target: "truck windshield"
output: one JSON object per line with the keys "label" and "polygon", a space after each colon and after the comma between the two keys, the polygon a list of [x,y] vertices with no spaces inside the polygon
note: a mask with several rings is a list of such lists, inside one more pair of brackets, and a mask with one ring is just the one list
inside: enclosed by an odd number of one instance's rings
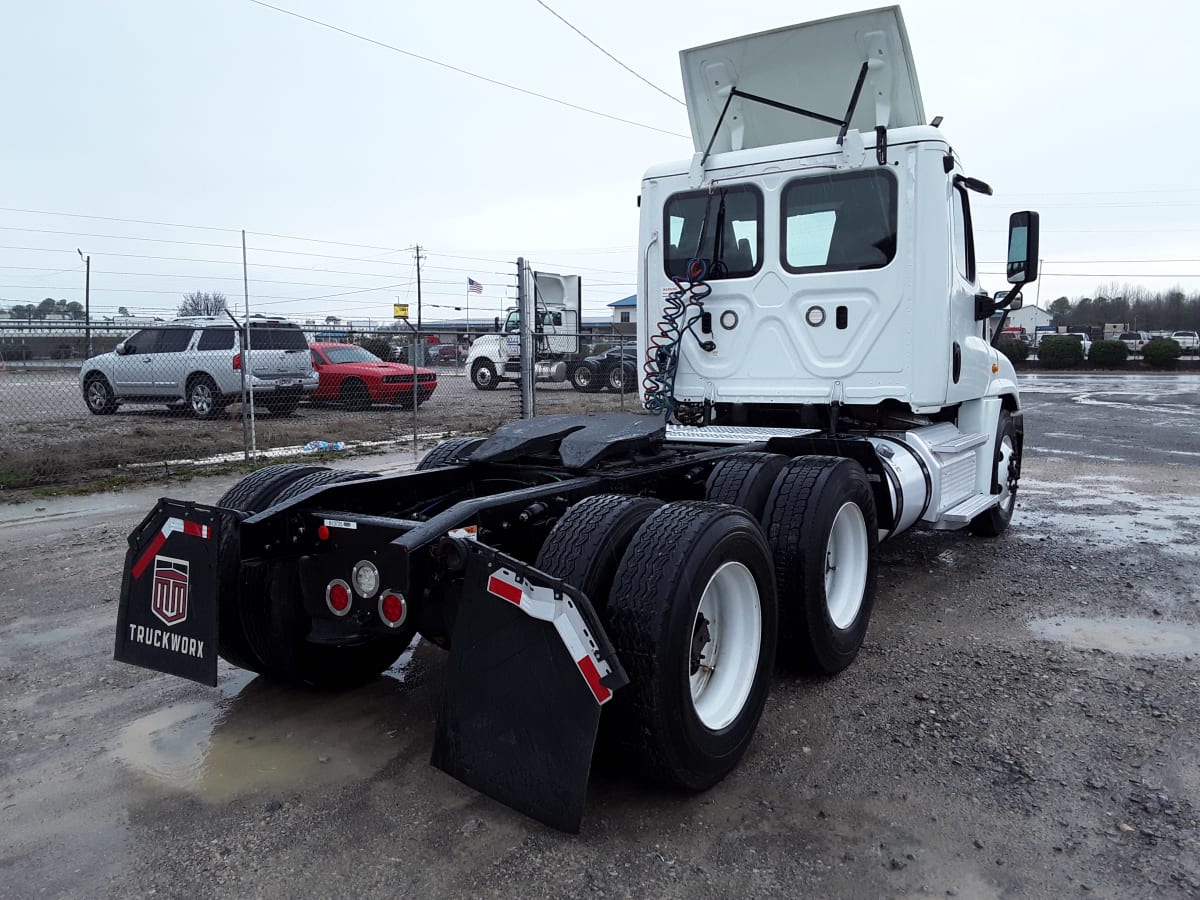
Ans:
{"label": "truck windshield", "polygon": [[897,237],[897,188],[895,178],[886,171],[873,170],[825,175],[806,176],[789,183],[783,191],[783,265],[790,272],[815,272],[883,268],[895,257]]}
{"label": "truck windshield", "polygon": [[664,268],[668,276],[686,279],[689,259],[702,259],[707,266],[706,278],[715,279],[747,277],[758,271],[762,254],[762,195],[752,186],[734,186],[711,191],[706,190],[677,194],[669,198],[664,208],[664,230],[667,240],[664,256]]}

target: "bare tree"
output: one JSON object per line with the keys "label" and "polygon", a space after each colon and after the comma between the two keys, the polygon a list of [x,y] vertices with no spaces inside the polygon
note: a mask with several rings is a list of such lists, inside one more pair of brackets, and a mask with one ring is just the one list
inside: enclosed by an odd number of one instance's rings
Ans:
{"label": "bare tree", "polygon": [[192,292],[185,294],[177,312],[181,316],[209,316],[218,315],[225,311],[227,304],[226,296],[221,293]]}

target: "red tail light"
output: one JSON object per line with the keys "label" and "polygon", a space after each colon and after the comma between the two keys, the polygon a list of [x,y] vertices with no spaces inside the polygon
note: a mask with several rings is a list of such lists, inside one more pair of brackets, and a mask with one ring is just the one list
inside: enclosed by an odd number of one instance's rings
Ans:
{"label": "red tail light", "polygon": [[340,579],[335,579],[328,584],[326,592],[326,602],[329,609],[335,616],[343,616],[350,611],[351,601],[351,595],[349,585]]}
{"label": "red tail light", "polygon": [[378,611],[381,618],[386,625],[391,628],[396,628],[402,625],[407,617],[407,605],[402,594],[387,589],[381,596],[378,605]]}
{"label": "red tail light", "polygon": [[234,371],[241,371],[241,354],[239,353],[233,357],[232,362],[232,367]]}

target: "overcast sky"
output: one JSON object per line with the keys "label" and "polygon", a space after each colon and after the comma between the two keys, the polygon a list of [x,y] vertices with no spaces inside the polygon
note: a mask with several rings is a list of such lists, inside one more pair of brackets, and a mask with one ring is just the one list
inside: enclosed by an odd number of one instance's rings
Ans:
{"label": "overcast sky", "polygon": [[[242,305],[240,233],[248,229],[251,309],[292,315],[389,318],[396,297],[415,302],[411,245],[424,246],[425,317],[460,316],[469,276],[486,286],[470,299],[472,316],[492,316],[513,299],[511,259],[524,254],[540,269],[582,274],[586,318],[607,314],[606,303],[634,292],[639,179],[650,164],[691,156],[685,108],[618,67],[535,1],[422,3],[351,0],[271,0],[274,4],[472,72],[675,134],[624,124],[491,84],[241,0],[41,0],[8,6],[0,39],[3,198],[0,213],[0,307],[50,296],[83,300],[83,273],[76,247],[92,255],[93,310],[168,314],[186,290],[221,290]],[[1082,296],[1113,280],[1200,290],[1200,177],[1196,175],[1197,101],[1191,69],[1200,5],[1164,0],[1129,3],[1026,2],[974,3],[910,0],[902,6],[928,116],[943,115],[943,129],[971,174],[994,185],[994,198],[973,198],[980,260],[1000,260],[1008,212],[1031,207],[1042,213],[1042,306],[1061,295]],[[682,97],[678,50],[730,37],[866,8],[872,4],[829,0],[743,3],[545,0],[559,14],[665,92]],[[72,214],[194,226],[185,228],[46,214]],[[983,276],[985,289],[1002,288],[1000,275]]]}

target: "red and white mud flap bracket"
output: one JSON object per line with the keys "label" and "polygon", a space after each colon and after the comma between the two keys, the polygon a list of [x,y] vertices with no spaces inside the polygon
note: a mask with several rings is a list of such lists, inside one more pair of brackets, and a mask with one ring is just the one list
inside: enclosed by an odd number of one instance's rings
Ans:
{"label": "red and white mud flap bracket", "polygon": [[213,686],[217,684],[218,602],[218,558],[222,528],[235,527],[222,519],[229,513],[213,507],[162,499],[129,537],[118,611],[114,659]]}
{"label": "red and white mud flap bracket", "polygon": [[460,541],[467,558],[463,590],[452,633],[444,701],[436,728],[432,764],[477,790],[552,827],[572,833],[579,831],[601,708],[628,679],[587,597],[576,589],[492,548],[470,541]]}

